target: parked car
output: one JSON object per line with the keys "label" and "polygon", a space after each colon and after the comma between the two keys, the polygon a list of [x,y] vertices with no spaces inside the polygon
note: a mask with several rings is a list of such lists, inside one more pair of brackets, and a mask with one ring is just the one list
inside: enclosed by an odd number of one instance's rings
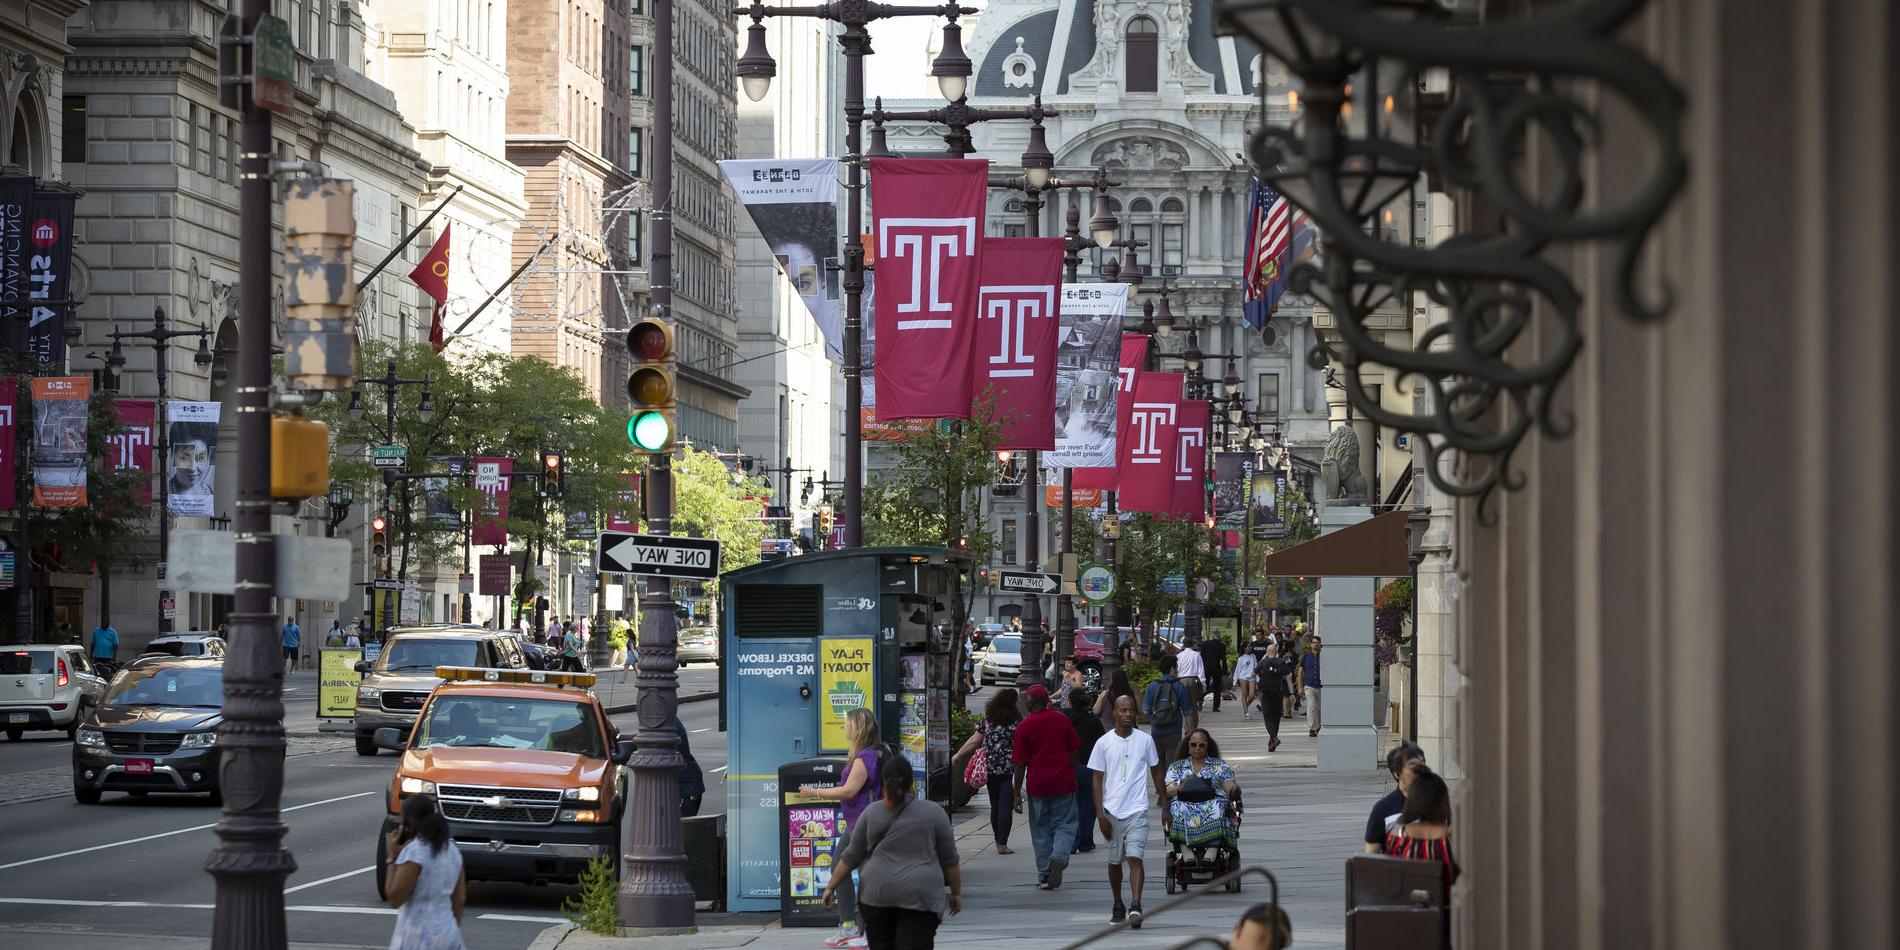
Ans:
{"label": "parked car", "polygon": [[82,804],[97,804],[104,791],[125,791],[139,797],[151,792],[209,793],[214,804],[221,802],[218,773],[217,727],[222,719],[222,660],[206,657],[167,657],[132,665],[115,678],[90,721],[78,728],[73,747],[73,785],[75,799]]}
{"label": "parked car", "polygon": [[977,666],[977,675],[980,686],[998,683],[1010,684],[1015,682],[1020,670],[1021,637],[1015,634],[1000,634],[993,640]]}
{"label": "parked car", "polygon": [[678,665],[683,666],[690,662],[702,662],[717,663],[719,659],[719,639],[713,627],[692,627],[681,630],[678,635],[677,658]]}
{"label": "parked car", "polygon": [[375,730],[389,726],[407,732],[432,691],[441,681],[436,675],[437,668],[445,666],[519,670],[533,669],[515,633],[460,624],[393,628],[375,662],[358,662],[356,671],[367,674],[358,686],[354,730],[356,752],[364,756],[376,756]]}
{"label": "parked car", "polygon": [[1008,624],[994,623],[982,623],[975,626],[980,646],[987,647],[996,636],[1010,632]]}
{"label": "parked car", "polygon": [[214,632],[204,631],[191,632],[163,635],[152,640],[145,648],[144,655],[155,654],[183,657],[204,657],[223,658],[226,651],[226,642]]}
{"label": "parked car", "polygon": [[19,741],[26,731],[64,730],[70,739],[103,698],[108,679],[98,670],[82,648],[71,644],[55,645],[23,645],[0,650],[0,719],[9,740]]}

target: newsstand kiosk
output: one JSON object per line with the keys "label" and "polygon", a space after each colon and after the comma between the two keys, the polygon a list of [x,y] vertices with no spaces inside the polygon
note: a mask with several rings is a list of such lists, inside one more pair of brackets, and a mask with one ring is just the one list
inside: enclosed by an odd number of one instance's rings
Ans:
{"label": "newsstand kiosk", "polygon": [[951,572],[969,567],[940,548],[858,548],[772,560],[721,575],[722,686],[720,716],[728,741],[727,909],[735,912],[780,910],[785,926],[834,926],[838,917],[819,903],[847,834],[836,803],[797,795],[799,785],[832,785],[842,780],[848,746],[845,715],[864,706],[876,713],[883,741],[910,760],[922,795],[947,803],[951,790],[949,723],[952,672]]}

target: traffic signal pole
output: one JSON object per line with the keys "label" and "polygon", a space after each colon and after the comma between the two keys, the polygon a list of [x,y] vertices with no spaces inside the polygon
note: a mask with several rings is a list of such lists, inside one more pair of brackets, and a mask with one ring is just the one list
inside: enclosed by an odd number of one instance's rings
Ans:
{"label": "traffic signal pole", "polygon": [[[670,579],[647,576],[642,600],[636,681],[638,730],[634,737],[629,837],[616,907],[622,928],[637,934],[688,933],[694,929],[695,897],[687,880],[677,776],[683,764],[673,723],[677,709],[677,630]],[[651,303],[668,319],[672,300],[673,66],[673,0],[654,0],[655,43],[654,86],[656,95],[651,193],[658,197],[651,217]],[[664,450],[648,454],[647,482],[648,532],[669,535],[674,497],[670,437]]]}

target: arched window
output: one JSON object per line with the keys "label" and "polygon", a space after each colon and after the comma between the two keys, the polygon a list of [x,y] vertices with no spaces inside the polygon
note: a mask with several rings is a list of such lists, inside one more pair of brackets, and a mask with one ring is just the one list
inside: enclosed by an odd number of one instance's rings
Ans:
{"label": "arched window", "polygon": [[1126,93],[1153,93],[1158,91],[1158,34],[1155,22],[1147,16],[1134,17],[1129,23],[1126,35],[1125,71],[1124,84]]}

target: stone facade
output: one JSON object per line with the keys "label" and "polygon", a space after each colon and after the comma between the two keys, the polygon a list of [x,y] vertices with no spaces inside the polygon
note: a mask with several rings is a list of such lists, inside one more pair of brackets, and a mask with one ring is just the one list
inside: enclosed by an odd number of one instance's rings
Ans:
{"label": "stone facade", "polygon": [[[64,95],[67,114],[84,114],[84,135],[70,133],[61,162],[66,179],[84,191],[77,208],[77,268],[88,293],[76,310],[83,328],[72,369],[84,372],[110,330],[149,328],[155,306],[165,308],[174,329],[206,327],[220,351],[235,348],[238,258],[237,112],[220,103],[215,50],[223,4],[124,0],[91,6],[70,19]],[[273,121],[279,160],[319,162],[329,173],[356,180],[357,267],[364,275],[415,222],[428,170],[392,91],[363,75],[362,27],[349,6],[292,0],[280,6],[297,48],[298,114]],[[168,361],[170,399],[225,401],[215,487],[219,513],[231,514],[236,475],[231,381],[192,362],[195,339],[186,336],[159,350],[136,340],[126,346],[120,393],[128,397],[155,398],[154,357]],[[400,266],[393,265],[359,297],[359,332],[364,339],[414,341],[427,332],[429,309]],[[151,542],[130,554],[142,567],[114,571],[112,619],[133,651],[157,630],[156,534]],[[229,598],[180,594],[175,629],[208,629],[223,620]],[[355,616],[358,604],[309,601],[294,608],[306,628],[324,629],[332,616]],[[281,531],[321,532],[325,520],[320,499],[278,524]],[[89,629],[99,618],[97,587],[70,611],[75,628]],[[175,528],[207,528],[207,519],[179,518]]]}

